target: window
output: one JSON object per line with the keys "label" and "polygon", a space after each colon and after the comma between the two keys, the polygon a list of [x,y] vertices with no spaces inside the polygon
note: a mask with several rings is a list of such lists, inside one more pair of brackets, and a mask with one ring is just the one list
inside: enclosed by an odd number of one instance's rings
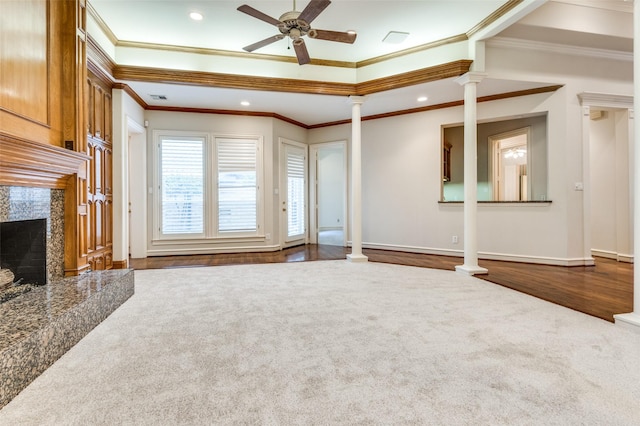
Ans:
{"label": "window", "polygon": [[160,178],[161,200],[161,234],[168,235],[199,234],[204,233],[204,138],[165,138],[160,141]]}
{"label": "window", "polygon": [[214,239],[258,236],[262,219],[261,195],[262,171],[262,140],[257,137],[212,137],[208,134],[192,132],[157,131],[153,133],[156,141],[156,185],[158,195],[155,200],[154,227],[154,241],[169,240],[181,240],[181,245],[191,240],[200,242]]}
{"label": "window", "polygon": [[249,139],[216,139],[218,166],[218,228],[219,232],[236,231],[257,231],[257,197],[258,193],[257,174],[257,141]]}

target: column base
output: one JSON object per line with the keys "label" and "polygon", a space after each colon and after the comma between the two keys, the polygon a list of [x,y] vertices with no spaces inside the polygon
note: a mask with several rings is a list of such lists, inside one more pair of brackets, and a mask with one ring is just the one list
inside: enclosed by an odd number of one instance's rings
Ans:
{"label": "column base", "polygon": [[355,263],[358,262],[368,262],[368,257],[362,254],[347,254],[346,258],[350,261]]}
{"label": "column base", "polygon": [[640,333],[640,314],[636,313],[628,313],[624,314],[620,314],[614,315],[615,324],[634,331]]}
{"label": "column base", "polygon": [[471,276],[479,274],[488,274],[488,270],[479,266],[468,265],[464,264],[466,265],[461,265],[455,266],[455,268],[456,272],[463,273]]}

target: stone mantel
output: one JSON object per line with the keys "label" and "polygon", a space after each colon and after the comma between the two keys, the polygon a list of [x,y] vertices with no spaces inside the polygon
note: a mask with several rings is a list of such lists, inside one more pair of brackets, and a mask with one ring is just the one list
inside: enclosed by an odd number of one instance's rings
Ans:
{"label": "stone mantel", "polygon": [[86,154],[24,139],[0,133],[0,185],[7,185],[54,188],[59,189],[65,188],[67,179],[75,174],[82,178],[86,178],[86,164],[90,157]]}

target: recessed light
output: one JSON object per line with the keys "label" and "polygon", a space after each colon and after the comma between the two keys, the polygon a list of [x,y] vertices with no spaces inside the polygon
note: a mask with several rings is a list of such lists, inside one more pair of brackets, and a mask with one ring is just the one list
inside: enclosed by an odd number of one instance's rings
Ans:
{"label": "recessed light", "polygon": [[428,100],[428,97],[426,96],[421,96],[417,98],[417,101],[420,102],[424,102]]}
{"label": "recessed light", "polygon": [[382,41],[385,43],[394,44],[399,44],[405,41],[409,35],[409,33],[405,32],[390,31],[383,39]]}
{"label": "recessed light", "polygon": [[203,19],[203,15],[201,13],[193,11],[189,13],[190,18],[196,21],[200,21]]}
{"label": "recessed light", "polygon": [[244,106],[249,106],[251,105],[249,101],[241,101],[241,105]]}

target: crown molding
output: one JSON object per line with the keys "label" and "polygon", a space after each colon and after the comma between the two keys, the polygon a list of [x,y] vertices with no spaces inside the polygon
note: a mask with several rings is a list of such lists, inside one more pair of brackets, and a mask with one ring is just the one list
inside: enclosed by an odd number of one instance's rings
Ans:
{"label": "crown molding", "polygon": [[634,97],[630,95],[611,94],[607,93],[589,92],[582,92],[577,95],[580,100],[581,105],[585,106],[606,107],[612,108],[631,109],[634,107]]}
{"label": "crown molding", "polygon": [[389,60],[412,54],[424,51],[445,45],[466,41],[468,40],[467,34],[460,34],[447,38],[443,39],[417,46],[396,52],[388,54],[357,62],[354,68],[360,68],[379,63]]}
{"label": "crown molding", "polygon": [[509,0],[503,5],[472,28],[465,34],[467,38],[470,38],[478,32],[484,29],[489,26],[523,2],[523,0]]}
{"label": "crown molding", "polygon": [[146,110],[158,111],[179,112],[213,114],[228,115],[243,116],[262,117],[275,118],[302,128],[307,129],[311,127],[306,124],[302,123],[285,116],[271,112],[249,111],[215,109],[199,108],[177,107],[165,106],[147,106]]}
{"label": "crown molding", "polygon": [[468,72],[473,61],[469,60],[458,60],[447,63],[391,76],[359,83],[355,85],[355,94],[360,95],[367,95],[375,93],[414,85],[434,81],[460,76]]}
{"label": "crown molding", "polygon": [[[232,51],[217,49],[161,44],[148,43],[144,42],[124,41],[119,40],[114,44],[117,47],[145,49],[176,52],[216,56],[232,57],[236,58],[274,61],[292,63],[298,64],[296,57],[277,55],[273,55],[254,53]],[[339,61],[320,59],[311,59],[310,65],[315,65],[346,68],[356,68],[356,62]]]}
{"label": "crown molding", "polygon": [[284,92],[346,96],[354,94],[354,84],[278,78],[274,78],[205,72],[130,66],[117,66],[114,71],[114,78],[118,80],[125,80],[179,84],[187,84],[197,86]]}
{"label": "crown molding", "polygon": [[144,109],[150,109],[150,107],[132,88],[126,84],[122,83],[116,83],[113,85],[113,89],[118,89],[122,90],[126,93],[137,103]]}
{"label": "crown molding", "polygon": [[117,45],[118,41],[117,37],[115,35],[104,21],[97,12],[93,6],[90,1],[87,1],[86,11],[93,19],[104,34],[114,46]]}
{"label": "crown molding", "polygon": [[[436,110],[460,106],[464,106],[464,100],[458,100],[449,102],[421,107],[372,115],[362,117],[361,120],[364,121],[373,120],[392,117]],[[563,85],[553,85],[532,89],[528,89],[519,91],[507,92],[499,94],[480,97],[477,98],[477,103],[506,99],[516,97],[527,96],[536,94],[554,92],[563,87]],[[351,119],[325,123],[308,126],[309,129],[314,129],[344,124],[351,124]]]}
{"label": "crown molding", "polygon": [[97,42],[90,35],[87,38],[86,50],[87,54],[87,64],[89,69],[93,72],[102,76],[106,80],[113,81],[113,76],[116,65],[114,61],[108,56]]}
{"label": "crown molding", "polygon": [[487,46],[495,48],[508,48],[522,50],[533,50],[566,55],[581,56],[602,59],[609,59],[629,62],[633,62],[633,52],[628,52],[575,46],[512,38],[502,37],[495,37],[487,41]]}

